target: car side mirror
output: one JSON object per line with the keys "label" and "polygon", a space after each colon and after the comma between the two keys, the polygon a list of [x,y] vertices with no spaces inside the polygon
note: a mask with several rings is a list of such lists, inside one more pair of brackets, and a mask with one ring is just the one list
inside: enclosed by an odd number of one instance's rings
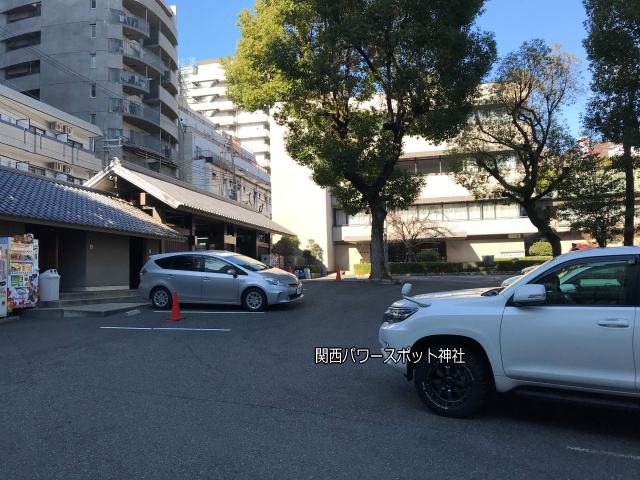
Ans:
{"label": "car side mirror", "polygon": [[513,303],[517,306],[533,306],[546,304],[546,293],[545,286],[540,284],[526,284],[518,287],[515,292],[513,298]]}
{"label": "car side mirror", "polygon": [[228,271],[227,269],[227,274],[230,275],[231,275],[235,278],[237,278],[237,271],[234,269],[229,269]]}
{"label": "car side mirror", "polygon": [[409,294],[412,288],[412,285],[409,283],[405,283],[402,288],[402,290],[401,292],[403,296],[405,296]]}

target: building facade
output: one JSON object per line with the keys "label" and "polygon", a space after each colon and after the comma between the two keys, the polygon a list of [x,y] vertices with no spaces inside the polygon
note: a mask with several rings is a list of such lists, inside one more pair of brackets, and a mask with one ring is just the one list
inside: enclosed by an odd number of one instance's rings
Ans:
{"label": "building facade", "polygon": [[191,107],[218,126],[219,130],[231,136],[254,154],[256,163],[261,167],[269,170],[271,161],[270,142],[270,117],[269,112],[262,111],[248,112],[238,109],[226,95],[227,82],[224,71],[219,59],[214,59],[197,62],[193,60],[187,65],[183,65],[180,71],[182,82],[183,94],[187,97]]}
{"label": "building facade", "polygon": [[82,184],[102,169],[101,159],[94,154],[94,143],[100,138],[102,133],[98,127],[0,84],[0,165],[78,184]]}
{"label": "building facade", "polygon": [[[529,242],[537,236],[537,231],[516,203],[476,199],[463,187],[455,183],[445,154],[446,146],[430,144],[420,138],[406,138],[404,153],[398,164],[401,168],[426,177],[426,183],[416,204],[400,214],[426,219],[439,225],[445,232],[438,238],[427,239],[421,248],[436,249],[446,261],[477,262],[488,256],[496,258],[511,258],[524,256]],[[294,162],[286,152],[284,143],[285,127],[271,123],[272,153],[277,160],[272,166],[274,220],[294,231],[298,235],[303,248],[311,238],[325,251],[324,265],[331,271],[339,266],[343,270],[352,270],[354,264],[370,261],[371,222],[367,214],[351,216],[345,214],[327,189],[320,188],[311,181],[309,169]],[[580,241],[582,236],[569,233],[567,227],[556,223],[553,227],[561,233],[563,251],[568,251],[572,243]],[[403,248],[394,242],[394,232],[387,228],[389,243],[389,261],[401,260]]]}
{"label": "building facade", "polygon": [[176,174],[179,160],[178,96],[179,92],[177,54],[178,35],[175,8],[168,6],[164,0],[69,0],[65,2],[6,0],[0,13],[0,77],[3,84],[100,127],[104,134],[97,148],[105,166],[108,159],[114,156],[170,174]]}
{"label": "building facade", "polygon": [[271,186],[270,175],[266,168],[257,163],[256,156],[244,147],[230,135],[217,130],[211,120],[196,112],[184,102],[180,107],[181,117],[181,153],[184,157],[181,179],[197,187],[258,209],[260,213],[270,218],[272,213],[271,204]]}

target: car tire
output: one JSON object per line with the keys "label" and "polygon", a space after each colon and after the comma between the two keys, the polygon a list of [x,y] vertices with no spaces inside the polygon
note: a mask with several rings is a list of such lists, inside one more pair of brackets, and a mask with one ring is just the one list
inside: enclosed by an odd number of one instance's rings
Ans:
{"label": "car tire", "polygon": [[[484,359],[472,350],[450,345],[438,345],[424,351],[420,360],[416,365],[414,371],[414,383],[418,394],[423,403],[435,413],[446,417],[463,418],[469,417],[481,410],[488,401],[492,390],[491,373]],[[462,363],[451,360],[447,361],[433,356],[446,351],[463,351]]]}
{"label": "car tire", "polygon": [[172,306],[172,299],[171,292],[167,288],[163,287],[155,287],[151,292],[150,299],[153,307],[160,310],[169,310]]}
{"label": "car tire", "polygon": [[243,293],[242,298],[242,306],[247,310],[253,312],[263,311],[267,305],[267,300],[266,296],[263,291],[257,288],[249,288]]}

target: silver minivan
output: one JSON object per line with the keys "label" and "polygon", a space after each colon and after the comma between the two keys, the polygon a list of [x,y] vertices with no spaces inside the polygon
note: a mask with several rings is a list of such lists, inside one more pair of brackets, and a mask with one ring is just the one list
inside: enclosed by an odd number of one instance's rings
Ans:
{"label": "silver minivan", "polygon": [[232,252],[224,251],[200,251],[198,252],[181,252],[152,255],[140,272],[139,296],[151,301],[153,307],[160,309],[169,309],[172,305],[172,293],[177,292],[179,303],[232,304],[241,305],[249,311],[261,311],[268,305],[291,302],[303,298],[302,285],[295,275],[276,268],[270,267],[252,258]]}

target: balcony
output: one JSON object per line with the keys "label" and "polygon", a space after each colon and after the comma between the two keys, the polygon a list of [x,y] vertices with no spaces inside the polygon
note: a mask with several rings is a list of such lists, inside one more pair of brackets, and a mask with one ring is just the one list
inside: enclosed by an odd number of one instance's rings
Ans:
{"label": "balcony", "polygon": [[121,24],[123,27],[124,34],[127,36],[134,36],[134,38],[139,38],[141,34],[149,38],[150,30],[149,23],[141,17],[127,13],[121,10],[114,9],[110,9],[111,22]]}
{"label": "balcony", "polygon": [[138,44],[138,43],[116,39],[110,39],[110,52],[120,54],[134,61],[133,68],[141,68],[148,66],[152,68],[162,75],[166,72],[166,68],[161,58]]}
{"label": "balcony", "polygon": [[109,112],[112,113],[123,114],[121,115],[135,118],[149,122],[158,127],[160,123],[160,112],[158,108],[145,107],[138,103],[128,100],[117,98],[111,98],[109,102]]}
{"label": "balcony", "polygon": [[172,70],[167,70],[162,77],[161,82],[163,87],[176,96],[179,92],[179,82],[177,74]]}
{"label": "balcony", "polygon": [[109,69],[109,80],[112,82],[121,84],[126,87],[124,92],[133,94],[148,93],[149,91],[149,83],[146,77],[128,71],[117,69]]}
{"label": "balcony", "polygon": [[[48,161],[62,162],[69,165],[94,172],[98,171],[102,168],[101,160],[96,157],[93,151],[87,149],[75,147],[53,136],[40,134],[27,129],[4,116],[0,123],[0,149],[3,155],[10,155],[20,158],[28,158],[33,162],[40,162],[44,157]],[[82,171],[78,170],[74,174],[82,174]]]}

